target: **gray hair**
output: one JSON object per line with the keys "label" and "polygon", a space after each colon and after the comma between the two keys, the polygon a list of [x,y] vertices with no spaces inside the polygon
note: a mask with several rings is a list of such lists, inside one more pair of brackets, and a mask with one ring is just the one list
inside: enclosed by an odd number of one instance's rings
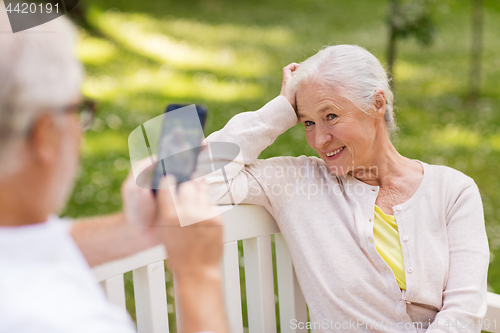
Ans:
{"label": "gray hair", "polygon": [[374,105],[374,93],[379,89],[384,92],[386,101],[386,109],[384,118],[389,134],[393,134],[397,128],[394,118],[393,103],[394,96],[391,90],[388,77],[386,72],[377,58],[365,49],[361,47],[353,45],[337,45],[326,47],[300,64],[300,66],[294,74],[292,83],[296,91],[302,85],[314,82],[319,82],[335,89],[339,89],[350,100],[358,106],[365,112]]}
{"label": "gray hair", "polygon": [[16,33],[10,33],[11,29],[6,15],[1,15],[0,20],[0,48],[1,52],[0,65],[0,159],[0,179],[18,168],[20,163],[19,148],[36,118],[43,112],[53,111],[70,103],[79,92],[83,74],[83,67],[74,55],[75,29],[69,21],[62,17],[57,18],[40,26]]}

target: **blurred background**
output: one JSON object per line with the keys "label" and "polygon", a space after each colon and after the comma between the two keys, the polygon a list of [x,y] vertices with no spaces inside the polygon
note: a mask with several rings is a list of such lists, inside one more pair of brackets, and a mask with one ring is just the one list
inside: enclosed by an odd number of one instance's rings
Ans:
{"label": "blurred background", "polygon": [[[161,114],[168,103],[204,103],[210,108],[205,135],[221,128],[234,114],[259,108],[280,93],[281,69],[291,62],[301,62],[326,45],[342,43],[362,45],[377,56],[393,74],[394,80],[396,115],[400,130],[394,142],[397,149],[405,156],[433,164],[449,165],[472,177],[481,190],[491,251],[489,290],[500,294],[500,189],[500,74],[500,1],[496,0],[258,0],[186,0],[180,1],[80,0],[80,4],[70,14],[79,27],[78,56],[87,68],[82,93],[97,100],[100,112],[92,130],[86,134],[82,148],[82,164],[73,196],[63,216],[78,217],[117,212],[121,207],[120,186],[130,169],[127,141],[130,132],[145,121]],[[283,155],[316,155],[305,140],[300,124],[279,137],[274,144],[264,151],[261,158]]]}

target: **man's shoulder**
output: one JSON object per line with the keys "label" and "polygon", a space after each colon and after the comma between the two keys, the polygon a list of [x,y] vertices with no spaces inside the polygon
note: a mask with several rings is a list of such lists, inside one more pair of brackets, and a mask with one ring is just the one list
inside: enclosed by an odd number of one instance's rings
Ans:
{"label": "man's shoulder", "polygon": [[[69,329],[68,331],[69,327],[65,327],[56,322],[55,322],[48,318],[44,317],[37,316],[36,314],[28,314],[24,317],[14,317],[10,316],[10,313],[3,313],[2,316],[2,320],[0,324],[0,332],[6,332],[27,333],[40,332],[63,333],[74,332]],[[27,317],[30,320],[26,320]]]}
{"label": "man's shoulder", "polygon": [[68,312],[64,310],[48,314],[44,311],[27,311],[23,308],[21,313],[15,313],[12,311],[5,312],[1,314],[2,319],[0,323],[0,332],[32,333],[37,332],[64,333],[85,333],[89,332],[100,333],[110,332],[131,333],[136,333],[131,319],[128,320],[110,321],[105,314],[90,317],[83,313],[76,316],[68,315]]}
{"label": "man's shoulder", "polygon": [[0,289],[2,296],[0,303],[0,332],[14,332],[18,333],[47,332],[55,333],[62,332],[121,332],[130,333],[134,332],[133,325],[125,311],[110,303],[106,300],[96,281],[80,271],[74,273],[70,272],[76,267],[68,266],[57,269],[52,265],[42,265],[38,262],[31,265],[12,270],[9,270],[9,274],[0,279]]}
{"label": "man's shoulder", "polygon": [[0,247],[9,253],[0,254],[0,265],[5,269],[0,276],[0,332],[133,332],[133,327],[124,310],[118,308],[107,301],[94,276],[83,260],[69,233],[70,224],[54,215],[46,222],[35,225],[16,228],[7,228],[0,232],[0,240],[6,240]]}

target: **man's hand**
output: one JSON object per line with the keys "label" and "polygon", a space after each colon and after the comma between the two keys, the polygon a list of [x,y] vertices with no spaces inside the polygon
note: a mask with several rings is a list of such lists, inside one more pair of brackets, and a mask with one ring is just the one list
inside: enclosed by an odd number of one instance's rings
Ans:
{"label": "man's hand", "polygon": [[[223,233],[221,221],[214,206],[210,202],[208,194],[208,187],[202,179],[181,183],[177,189],[173,186],[164,190],[158,190],[158,219],[157,226],[164,229],[162,237],[167,250],[169,266],[177,275],[193,273],[197,274],[201,271],[219,270],[219,265],[222,254],[222,241]],[[168,175],[167,180],[169,184],[175,184],[175,177]],[[181,227],[179,220],[189,221],[189,226]],[[216,216],[207,220],[207,216]]]}
{"label": "man's hand", "polygon": [[292,63],[283,68],[283,78],[281,91],[280,95],[286,97],[294,109],[296,110],[296,93],[291,84],[291,80],[293,76],[293,72],[298,69],[299,65],[299,64],[296,63]]}
{"label": "man's hand", "polygon": [[[137,186],[131,172],[122,186],[123,212],[108,216],[101,216],[79,220],[74,223],[71,232],[74,239],[90,266],[95,266],[107,262],[129,256],[159,244],[158,228],[151,227],[155,224],[157,212],[156,203],[150,189],[145,189]],[[138,162],[151,164],[150,160]]]}
{"label": "man's hand", "polygon": [[[174,176],[167,176],[168,184],[174,185],[157,191],[158,213],[157,228],[162,230],[162,240],[167,249],[169,267],[173,270],[176,279],[175,286],[178,297],[181,318],[180,329],[182,333],[192,333],[204,331],[223,333],[229,333],[222,295],[220,263],[223,249],[223,231],[220,218],[214,217],[201,221],[206,215],[215,216],[215,207],[210,204],[207,185],[201,180],[194,180],[183,183],[176,189]],[[190,222],[202,221],[184,227],[180,226],[179,217]]]}
{"label": "man's hand", "polygon": [[141,188],[136,184],[131,172],[122,186],[123,212],[107,216],[101,216],[77,220],[72,226],[71,234],[88,263],[91,267],[132,255],[159,244],[156,228],[150,227],[156,222],[156,204],[150,190]]}
{"label": "man's hand", "polygon": [[[155,199],[151,189],[139,187],[136,183],[131,171],[123,184],[121,190],[123,202],[123,211],[127,222],[135,226],[142,227],[149,227],[156,223],[156,215],[157,215]],[[144,169],[151,164],[150,158],[139,161],[136,166],[140,170]]]}

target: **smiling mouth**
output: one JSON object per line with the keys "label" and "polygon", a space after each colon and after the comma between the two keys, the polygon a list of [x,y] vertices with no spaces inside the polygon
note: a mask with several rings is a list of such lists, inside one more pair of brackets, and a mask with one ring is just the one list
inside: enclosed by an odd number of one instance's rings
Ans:
{"label": "smiling mouth", "polygon": [[331,157],[341,152],[345,147],[346,146],[342,147],[336,150],[329,153],[326,153],[327,158],[328,157]]}

